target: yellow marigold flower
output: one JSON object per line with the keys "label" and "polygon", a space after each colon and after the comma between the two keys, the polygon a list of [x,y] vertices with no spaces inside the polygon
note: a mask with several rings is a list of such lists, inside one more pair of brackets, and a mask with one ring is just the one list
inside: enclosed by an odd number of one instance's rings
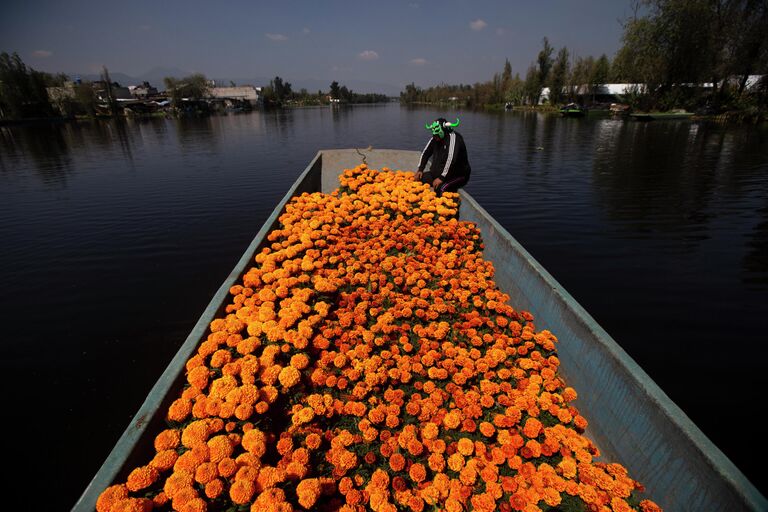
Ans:
{"label": "yellow marigold flower", "polygon": [[315,503],[321,492],[321,487],[320,483],[316,478],[302,480],[299,484],[298,483],[296,490],[298,498],[299,504],[306,509],[310,509]]}
{"label": "yellow marigold flower", "polygon": [[118,484],[106,488],[97,498],[96,507],[97,512],[109,512],[112,506],[119,501],[129,497],[129,493],[128,488],[123,484]]}

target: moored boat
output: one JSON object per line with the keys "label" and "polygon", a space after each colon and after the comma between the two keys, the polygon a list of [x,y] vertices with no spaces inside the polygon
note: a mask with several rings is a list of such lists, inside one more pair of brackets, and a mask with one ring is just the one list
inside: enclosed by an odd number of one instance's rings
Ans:
{"label": "moored boat", "polygon": [[[558,351],[563,377],[580,393],[576,404],[591,423],[586,433],[600,448],[606,460],[620,461],[666,510],[764,510],[768,503],[736,467],[711,442],[544,268],[465,191],[460,191],[459,219],[476,224],[482,233],[485,259],[493,262],[496,269],[495,280],[501,290],[510,295],[510,302],[515,308],[529,310],[535,315],[537,327],[551,330],[560,340]],[[119,441],[74,508],[77,512],[93,510],[99,493],[117,479],[124,478],[133,466],[151,453],[153,434],[163,428],[165,412],[185,382],[185,364],[206,337],[210,323],[224,311],[231,287],[239,281],[261,249],[269,244],[266,235],[277,226],[279,217],[292,197],[308,192],[330,192],[338,187],[338,176],[345,169],[364,163],[372,168],[413,169],[418,162],[419,152],[391,150],[350,150],[320,151],[273,211],[206,309],[183,345],[154,387]]]}
{"label": "moored boat", "polygon": [[560,110],[561,115],[565,117],[584,117],[588,111],[585,108],[575,103],[571,103],[562,107]]}

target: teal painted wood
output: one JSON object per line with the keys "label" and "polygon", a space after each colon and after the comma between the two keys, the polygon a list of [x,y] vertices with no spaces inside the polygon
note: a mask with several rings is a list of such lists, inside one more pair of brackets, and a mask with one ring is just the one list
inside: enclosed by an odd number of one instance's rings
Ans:
{"label": "teal painted wood", "polygon": [[[721,451],[715,446],[547,271],[465,191],[461,191],[460,219],[478,224],[485,244],[484,257],[495,264],[497,285],[511,297],[510,303],[517,309],[525,309],[535,315],[537,329],[550,329],[560,340],[558,348],[562,376],[580,394],[575,404],[590,422],[586,433],[601,448],[603,460],[619,462],[629,469],[630,475],[646,486],[648,495],[669,511],[768,511],[768,502]],[[133,466],[146,463],[152,452],[153,433],[163,428],[164,413],[183,386],[185,363],[206,336],[210,322],[222,312],[227,302],[229,288],[240,281],[291,197],[304,192],[330,192],[338,186],[338,174],[365,161],[372,168],[414,170],[420,155],[417,151],[340,149],[319,151],[264,224],[240,260],[222,285],[100,469],[72,510],[76,512],[93,512],[99,493],[114,481],[124,479]]]}

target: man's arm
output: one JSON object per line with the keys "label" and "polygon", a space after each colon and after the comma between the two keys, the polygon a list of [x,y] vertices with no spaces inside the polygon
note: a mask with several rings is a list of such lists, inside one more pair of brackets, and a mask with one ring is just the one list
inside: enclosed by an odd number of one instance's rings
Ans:
{"label": "man's arm", "polygon": [[434,142],[432,138],[430,138],[427,144],[423,150],[420,159],[418,167],[418,173],[422,173],[429,159],[432,155],[434,150]]}

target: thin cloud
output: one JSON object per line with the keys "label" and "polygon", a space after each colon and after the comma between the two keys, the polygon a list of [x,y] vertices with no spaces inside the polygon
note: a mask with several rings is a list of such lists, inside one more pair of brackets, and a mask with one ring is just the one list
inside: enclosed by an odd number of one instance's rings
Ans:
{"label": "thin cloud", "polygon": [[280,42],[285,41],[288,39],[286,35],[280,34],[270,33],[266,33],[265,35],[269,40]]}
{"label": "thin cloud", "polygon": [[422,66],[426,64],[427,63],[426,59],[422,58],[414,58],[408,62],[412,65],[418,66]]}
{"label": "thin cloud", "polygon": [[303,27],[302,33],[304,34],[308,34],[310,33],[310,29],[305,27],[304,29]]}
{"label": "thin cloud", "polygon": [[370,50],[367,50],[362,52],[358,55],[359,59],[366,61],[368,61],[377,60],[379,57],[378,53],[374,51]]}
{"label": "thin cloud", "polygon": [[487,23],[483,20],[481,19],[476,19],[478,20],[471,21],[469,25],[472,30],[478,31],[482,30],[487,27]]}
{"label": "thin cloud", "polygon": [[497,28],[496,31],[496,33],[498,36],[502,36],[506,34],[506,32],[504,28]]}
{"label": "thin cloud", "polygon": [[143,24],[138,27],[138,28],[140,31],[145,32],[151,30],[152,26],[147,24]]}
{"label": "thin cloud", "polygon": [[33,57],[40,58],[47,58],[52,56],[53,52],[46,50],[37,50],[32,53]]}

